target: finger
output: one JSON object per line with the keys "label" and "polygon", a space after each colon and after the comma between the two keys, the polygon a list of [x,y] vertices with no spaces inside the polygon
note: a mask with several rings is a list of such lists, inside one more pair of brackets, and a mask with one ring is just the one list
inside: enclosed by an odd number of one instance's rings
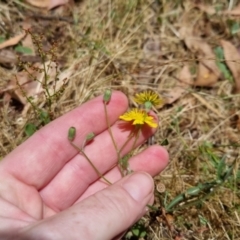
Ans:
{"label": "finger", "polygon": [[39,224],[31,226],[19,235],[24,239],[33,239],[36,235],[40,239],[77,239],[100,240],[104,239],[109,240],[124,231],[132,225],[146,213],[146,205],[151,201],[153,194],[153,180],[148,174],[144,173],[133,173],[135,174],[129,175],[115,184],[95,194],[83,201],[52,217],[40,222]]}
{"label": "finger", "polygon": [[[146,172],[152,176],[153,177],[157,175],[166,168],[167,165],[169,160],[169,156],[168,153],[165,148],[156,145],[150,147],[146,149],[145,150],[129,159],[129,169],[133,171],[133,172],[142,171]],[[84,193],[77,201],[78,202],[79,202],[97,192],[100,191],[108,186],[102,179],[99,179],[99,180],[93,183]],[[118,167],[114,167],[111,171],[104,175],[104,177],[113,183],[121,179],[121,174]]]}
{"label": "finger", "polygon": [[[77,134],[75,142],[80,145],[87,135],[91,132],[98,134],[102,132],[107,128],[102,97],[102,95],[92,100],[73,110],[45,126],[17,148],[2,161],[0,165],[0,171],[8,172],[24,183],[34,186],[39,189],[46,185],[62,168],[65,164],[73,158],[77,153],[75,149],[71,147],[67,138],[68,129],[72,126],[75,126],[77,130]],[[110,124],[114,123],[122,113],[126,111],[127,107],[127,98],[122,92],[114,92],[110,101],[107,107],[109,112],[109,120]]]}
{"label": "finger", "polygon": [[[89,186],[99,178],[99,176],[83,155],[79,154],[66,164],[62,170],[56,176],[40,193],[47,206],[53,209],[57,212],[71,206],[86,190]],[[100,173],[104,174],[107,171],[117,163],[117,154],[108,131],[105,131],[94,138],[94,141],[85,148],[85,153],[94,164]],[[112,126],[112,132],[119,149],[126,141],[130,133],[130,130],[124,131],[119,128],[119,121],[116,124]],[[150,128],[147,126],[143,126],[136,143],[136,146],[140,145],[157,130]],[[122,151],[122,156],[132,150],[132,146],[135,139],[133,137]]]}

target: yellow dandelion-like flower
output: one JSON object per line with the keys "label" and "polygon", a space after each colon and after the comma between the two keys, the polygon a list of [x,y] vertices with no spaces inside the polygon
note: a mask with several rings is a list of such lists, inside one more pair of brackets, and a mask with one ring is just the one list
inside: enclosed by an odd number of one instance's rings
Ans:
{"label": "yellow dandelion-like flower", "polygon": [[147,114],[147,112],[141,109],[139,109],[135,108],[127,112],[119,117],[121,120],[128,121],[133,121],[132,124],[135,125],[144,125],[145,123],[150,126],[150,127],[155,128],[157,127],[157,123],[155,122],[153,117]]}
{"label": "yellow dandelion-like flower", "polygon": [[163,101],[158,95],[158,94],[153,91],[149,90],[150,91],[146,91],[136,94],[136,95],[134,99],[138,104],[144,104],[146,108],[151,108],[151,106],[156,106],[154,107],[160,106],[163,102]]}

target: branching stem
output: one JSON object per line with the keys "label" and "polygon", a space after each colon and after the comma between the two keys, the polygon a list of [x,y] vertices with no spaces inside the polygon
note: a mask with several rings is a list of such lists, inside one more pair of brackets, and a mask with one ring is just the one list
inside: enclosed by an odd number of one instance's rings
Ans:
{"label": "branching stem", "polygon": [[112,184],[109,180],[104,177],[102,173],[100,173],[100,172],[92,162],[82,149],[81,149],[72,142],[70,142],[73,147],[77,150],[78,150],[78,152],[82,154],[86,159],[98,175],[100,177],[107,183],[110,185],[112,185]]}

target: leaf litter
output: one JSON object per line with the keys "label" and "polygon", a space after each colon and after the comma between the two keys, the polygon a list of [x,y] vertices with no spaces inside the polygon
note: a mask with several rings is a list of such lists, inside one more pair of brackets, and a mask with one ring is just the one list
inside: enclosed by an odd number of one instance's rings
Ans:
{"label": "leaf litter", "polygon": [[[104,0],[94,5],[89,1],[75,2],[74,12],[67,13],[67,17],[75,16],[76,25],[61,22],[62,15],[58,18],[50,21],[49,15],[55,14],[55,10],[45,11],[51,8],[50,1],[32,1],[33,5],[42,4],[43,10],[31,10],[31,16],[37,13],[38,18],[30,18],[31,30],[37,33],[45,32],[46,38],[45,47],[57,41],[60,46],[57,52],[58,60],[52,62],[58,64],[62,74],[57,83],[60,88],[65,78],[70,79],[65,92],[57,103],[57,110],[62,114],[109,88],[122,90],[131,98],[134,92],[144,89],[154,90],[165,97],[165,105],[156,111],[160,120],[160,127],[155,136],[156,145],[166,141],[171,160],[169,167],[155,180],[164,184],[166,191],[155,197],[155,206],[159,209],[180,194],[200,183],[211,183],[215,178],[214,161],[218,161],[223,155],[227,157],[228,164],[238,157],[239,130],[239,97],[231,92],[234,87],[234,93],[239,91],[238,78],[236,44],[239,40],[238,32],[233,36],[229,24],[229,20],[233,21],[238,6],[230,7],[230,1],[222,1],[221,10],[215,0],[208,4],[211,8],[198,7],[190,0],[180,4],[175,1],[129,3],[118,0],[111,2],[111,8]],[[171,227],[167,227],[166,214],[161,214],[160,210],[152,216],[150,212],[144,219],[144,225],[147,229],[146,240],[173,239],[219,239],[223,236],[239,236],[239,214],[234,207],[240,204],[236,188],[229,183],[230,187],[224,185],[211,193],[211,197],[204,199],[198,204],[176,209],[171,213]],[[1,63],[1,70],[5,92],[0,92],[2,99],[6,92],[10,95],[9,103],[3,106],[8,110],[1,115],[2,129],[8,129],[0,135],[1,140],[0,152],[7,153],[23,139],[22,129],[23,125],[19,119],[24,119],[24,123],[29,120],[32,113],[31,107],[22,111],[17,111],[12,103],[14,94],[22,104],[27,104],[13,80],[13,73],[17,76],[27,94],[34,97],[36,102],[44,110],[47,105],[42,96],[42,88],[18,68],[16,60],[8,60],[8,69]],[[12,37],[21,29],[18,20],[26,14],[16,5],[16,9],[21,17],[17,18],[9,11],[15,25],[14,32],[4,29]],[[221,58],[215,53],[218,47],[222,52]],[[5,49],[15,53],[14,47],[9,46]],[[234,82],[229,80],[228,74],[232,74]],[[8,78],[6,73],[12,72],[12,77]],[[4,4],[4,9],[8,10],[8,5]],[[189,21],[185,21],[183,16],[187,16]],[[4,26],[12,26],[7,21]],[[18,43],[25,45],[24,40]],[[230,48],[234,54],[230,55]],[[37,78],[42,79],[40,73]]]}
{"label": "leaf litter", "polygon": [[221,73],[215,61],[216,57],[210,45],[201,38],[193,35],[191,27],[187,26],[185,28],[185,26],[180,29],[180,34],[186,45],[189,49],[197,54],[199,62],[198,67],[197,77],[193,84],[195,86],[212,86],[217,82],[221,75]]}
{"label": "leaf litter", "polygon": [[0,50],[5,48],[8,47],[13,46],[19,43],[26,35],[26,33],[22,33],[20,34],[15,36],[1,43],[0,44]]}
{"label": "leaf litter", "polygon": [[189,69],[189,66],[185,64],[179,74],[178,80],[176,86],[171,89],[166,95],[164,103],[168,104],[172,104],[173,103],[177,100],[182,97],[187,93],[189,88],[193,83],[193,79]]}
{"label": "leaf litter", "polygon": [[234,93],[240,93],[240,57],[239,50],[230,42],[225,40],[221,40],[220,42],[222,46],[224,53],[226,63],[230,70],[234,78],[235,82]]}
{"label": "leaf litter", "polygon": [[49,10],[61,5],[67,4],[70,1],[68,0],[27,0],[25,1],[36,7],[40,8],[44,8]]}

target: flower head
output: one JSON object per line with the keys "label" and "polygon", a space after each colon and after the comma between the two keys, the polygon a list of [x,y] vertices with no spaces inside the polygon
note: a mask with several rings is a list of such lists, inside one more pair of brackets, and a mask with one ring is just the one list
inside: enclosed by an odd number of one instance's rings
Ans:
{"label": "flower head", "polygon": [[144,104],[147,109],[150,109],[152,106],[156,106],[154,107],[161,105],[163,101],[158,95],[158,94],[153,91],[149,90],[150,91],[146,91],[136,94],[136,95],[134,99],[138,104]]}
{"label": "flower head", "polygon": [[112,93],[111,89],[106,89],[104,93],[103,99],[105,103],[108,103],[110,101]]}
{"label": "flower head", "polygon": [[148,114],[145,110],[141,109],[139,109],[135,108],[127,112],[119,117],[121,120],[128,121],[133,121],[132,124],[135,125],[144,125],[145,123],[150,126],[150,127],[155,128],[157,127],[157,123],[155,122],[153,117],[149,115]]}

